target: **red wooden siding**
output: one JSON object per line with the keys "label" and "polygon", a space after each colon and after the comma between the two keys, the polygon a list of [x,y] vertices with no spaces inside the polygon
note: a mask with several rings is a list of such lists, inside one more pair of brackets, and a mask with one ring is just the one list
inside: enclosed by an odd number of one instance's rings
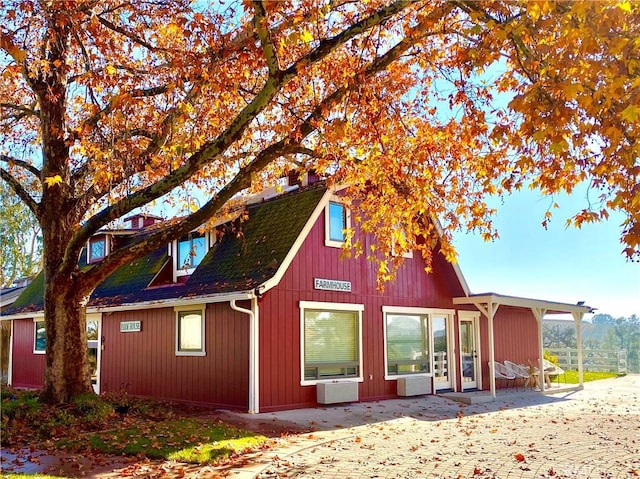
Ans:
{"label": "red wooden siding", "polygon": [[34,340],[34,329],[35,325],[32,319],[25,320],[13,320],[13,331],[12,386],[22,388],[41,388],[44,383],[45,359],[45,354],[33,354]]}
{"label": "red wooden siding", "polygon": [[[507,360],[520,364],[527,364],[528,360],[537,360],[538,356],[537,327],[536,319],[530,309],[505,306],[500,306],[494,317],[494,347],[495,359],[500,362]],[[481,337],[483,356],[482,355],[483,389],[489,389],[489,380],[490,376],[488,362],[488,320],[483,316],[481,323]]]}
{"label": "red wooden siding", "polygon": [[[301,386],[300,314],[299,301],[311,301],[364,304],[362,319],[363,380],[359,388],[360,401],[396,397],[396,381],[384,379],[383,305],[455,309],[450,298],[464,294],[451,265],[438,254],[434,259],[434,273],[426,274],[422,257],[407,258],[393,283],[387,284],[383,292],[376,290],[376,266],[363,258],[341,259],[341,249],[324,246],[324,218],[322,215],[316,223],[278,286],[265,294],[259,303],[260,311],[260,410],[264,412],[301,407],[312,407],[316,405],[316,386]],[[314,278],[336,279],[351,282],[352,292],[347,293],[313,290]]]}
{"label": "red wooden siding", "polygon": [[[230,310],[228,303],[208,304],[205,315],[205,346],[206,356],[176,356],[176,322],[174,308],[120,312],[103,315],[102,333],[105,339],[101,367],[101,390],[114,392],[125,391],[130,394],[165,399],[204,403],[227,408],[248,409],[249,316]],[[120,321],[142,320],[142,332],[120,333]]]}

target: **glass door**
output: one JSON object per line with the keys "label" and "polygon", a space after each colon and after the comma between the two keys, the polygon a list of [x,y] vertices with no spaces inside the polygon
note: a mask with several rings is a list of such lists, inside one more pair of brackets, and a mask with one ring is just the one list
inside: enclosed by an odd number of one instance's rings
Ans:
{"label": "glass door", "polygon": [[478,343],[477,328],[478,318],[466,316],[459,319],[459,324],[460,353],[462,384],[462,391],[477,388],[479,383],[478,378],[479,365],[478,360]]}
{"label": "glass door", "polygon": [[435,387],[436,391],[446,389],[451,389],[451,375],[449,357],[450,359],[449,348],[449,340],[448,315],[434,314],[432,315],[433,353],[433,371]]}
{"label": "glass door", "polygon": [[92,386],[96,394],[100,394],[100,385],[99,381],[101,348],[101,322],[100,315],[88,314],[87,317],[87,336],[88,360]]}
{"label": "glass door", "polygon": [[5,385],[9,384],[11,363],[11,347],[12,325],[12,321],[8,320],[0,321],[0,384]]}

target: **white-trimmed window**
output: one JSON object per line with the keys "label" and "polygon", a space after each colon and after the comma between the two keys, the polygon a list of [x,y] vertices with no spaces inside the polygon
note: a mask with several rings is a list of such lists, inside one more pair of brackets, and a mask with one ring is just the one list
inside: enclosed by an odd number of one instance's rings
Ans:
{"label": "white-trimmed window", "polygon": [[176,316],[176,355],[185,356],[203,356],[206,354],[205,349],[205,311],[204,306],[200,305],[175,308]]}
{"label": "white-trimmed window", "polygon": [[345,230],[350,229],[350,213],[347,207],[336,198],[330,200],[325,210],[325,245],[333,247],[342,247],[345,241]]}
{"label": "white-trimmed window", "polygon": [[417,374],[432,375],[439,376],[443,374],[448,375],[448,342],[446,331],[440,323],[448,324],[453,316],[454,311],[427,308],[383,306],[384,323],[385,361],[385,378],[390,379]]}
{"label": "white-trimmed window", "polygon": [[172,255],[174,263],[174,270],[175,276],[174,280],[177,280],[177,277],[191,275],[204,258],[210,247],[209,243],[208,234],[194,231],[172,243]]}
{"label": "white-trimmed window", "polygon": [[109,245],[106,234],[90,238],[88,242],[87,255],[87,262],[91,263],[99,261],[105,258],[109,253]]}
{"label": "white-trimmed window", "polygon": [[[392,241],[392,245],[391,252],[393,256],[398,256],[403,249],[406,248],[407,240],[406,231],[401,227],[397,227],[394,231],[394,237]],[[402,253],[402,257],[407,258],[413,258],[413,250],[406,250]]]}
{"label": "white-trimmed window", "polygon": [[45,321],[39,319],[34,321],[34,348],[33,350],[34,354],[44,354],[46,351],[46,330]]}
{"label": "white-trimmed window", "polygon": [[401,375],[431,372],[431,344],[429,330],[428,315],[395,313],[387,313],[385,317],[387,353],[387,375]]}
{"label": "white-trimmed window", "polygon": [[359,304],[329,303],[300,301],[301,321],[301,384],[305,385],[351,378],[362,381],[362,313],[365,305]]}

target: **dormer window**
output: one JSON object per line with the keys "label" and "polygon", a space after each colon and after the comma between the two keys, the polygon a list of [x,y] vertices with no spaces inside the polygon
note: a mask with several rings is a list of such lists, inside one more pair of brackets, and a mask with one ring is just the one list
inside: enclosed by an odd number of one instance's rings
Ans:
{"label": "dormer window", "polygon": [[206,254],[209,248],[208,239],[207,241],[208,234],[197,232],[191,232],[173,243],[174,252],[173,257],[174,257],[175,273],[176,278],[190,275],[200,263]]}
{"label": "dormer window", "polygon": [[325,221],[325,246],[341,247],[345,241],[345,232],[350,226],[350,217],[349,210],[337,198],[330,201],[326,208]]}
{"label": "dormer window", "polygon": [[108,254],[108,244],[106,235],[101,235],[92,238],[89,240],[88,249],[88,255],[87,262],[92,263],[97,262],[105,258]]}

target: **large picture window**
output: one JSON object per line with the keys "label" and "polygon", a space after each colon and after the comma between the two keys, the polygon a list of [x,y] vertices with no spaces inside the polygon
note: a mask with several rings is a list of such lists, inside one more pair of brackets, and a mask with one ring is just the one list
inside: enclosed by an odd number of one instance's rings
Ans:
{"label": "large picture window", "polygon": [[302,348],[302,380],[312,383],[323,380],[333,380],[343,378],[361,378],[361,317],[362,305],[327,303],[301,302]]}
{"label": "large picture window", "polygon": [[431,348],[428,324],[428,316],[424,315],[392,314],[386,314],[387,365],[387,371],[389,375],[424,373],[431,373],[430,362],[430,354]]}
{"label": "large picture window", "polygon": [[204,330],[205,332],[204,313],[203,309],[191,309],[177,310],[176,345],[176,355],[205,355],[205,349]]}
{"label": "large picture window", "polygon": [[436,389],[450,388],[449,367],[449,324],[452,320],[454,311],[427,308],[384,306],[383,311],[384,316],[385,368],[387,379],[416,374],[431,375],[435,377]]}

